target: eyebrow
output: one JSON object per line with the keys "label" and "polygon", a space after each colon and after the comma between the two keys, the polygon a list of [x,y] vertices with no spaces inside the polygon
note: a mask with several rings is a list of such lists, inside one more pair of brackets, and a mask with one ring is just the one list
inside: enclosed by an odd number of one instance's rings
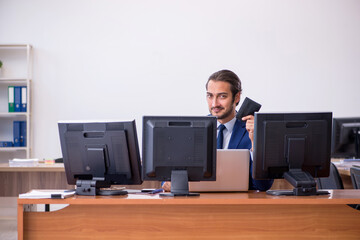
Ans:
{"label": "eyebrow", "polygon": [[219,95],[223,94],[228,95],[228,93],[226,92],[221,92],[216,94],[209,92],[207,92],[207,94],[214,95]]}

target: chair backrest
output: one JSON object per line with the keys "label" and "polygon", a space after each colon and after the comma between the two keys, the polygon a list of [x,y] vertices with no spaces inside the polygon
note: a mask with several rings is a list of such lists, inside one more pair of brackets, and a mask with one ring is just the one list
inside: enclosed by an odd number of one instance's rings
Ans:
{"label": "chair backrest", "polygon": [[360,168],[358,167],[352,167],[350,168],[350,172],[353,188],[356,189],[360,189]]}
{"label": "chair backrest", "polygon": [[323,178],[319,178],[317,179],[317,183],[318,189],[344,189],[343,183],[340,175],[334,163],[331,163],[330,168],[330,172],[329,177]]}

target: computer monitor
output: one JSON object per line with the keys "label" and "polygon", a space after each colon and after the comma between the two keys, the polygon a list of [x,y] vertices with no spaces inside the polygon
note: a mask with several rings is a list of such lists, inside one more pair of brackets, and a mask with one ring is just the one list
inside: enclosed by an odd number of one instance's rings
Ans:
{"label": "computer monitor", "polygon": [[268,190],[267,193],[274,195],[311,195],[328,194],[328,192],[317,190],[314,178],[329,176],[330,165],[332,116],[330,111],[325,113],[255,113],[253,176],[256,179],[275,179],[284,178],[295,187],[293,190]]}
{"label": "computer monitor", "polygon": [[216,145],[217,121],[215,117],[205,116],[184,117],[176,116],[169,117],[167,116],[143,116],[143,145],[142,158],[143,169],[142,174],[143,180],[150,180],[171,181],[171,194],[160,194],[163,196],[198,196],[198,193],[189,193],[188,181],[216,181]]}
{"label": "computer monitor", "polygon": [[354,117],[350,118],[333,118],[332,152],[332,157],[337,158],[360,158],[360,117]]}
{"label": "computer monitor", "polygon": [[128,193],[124,190],[105,190],[100,188],[108,188],[112,185],[138,185],[142,183],[141,174],[141,166],[136,127],[135,120],[131,121],[70,121],[62,121],[58,123],[61,147],[65,169],[68,184],[72,185],[76,184],[76,194],[81,195],[121,195]]}

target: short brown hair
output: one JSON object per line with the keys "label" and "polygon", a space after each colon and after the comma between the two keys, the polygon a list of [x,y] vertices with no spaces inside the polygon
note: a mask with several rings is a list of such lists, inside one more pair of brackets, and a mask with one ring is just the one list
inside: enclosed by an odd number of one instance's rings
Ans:
{"label": "short brown hair", "polygon": [[[241,81],[239,77],[233,72],[229,70],[221,70],[214,73],[209,77],[207,82],[206,85],[206,90],[208,86],[208,82],[211,80],[216,81],[221,81],[228,82],[230,85],[230,89],[232,93],[233,97],[233,99],[235,99],[235,95],[240,92],[241,93],[242,92]],[[235,104],[238,105],[239,101]]]}

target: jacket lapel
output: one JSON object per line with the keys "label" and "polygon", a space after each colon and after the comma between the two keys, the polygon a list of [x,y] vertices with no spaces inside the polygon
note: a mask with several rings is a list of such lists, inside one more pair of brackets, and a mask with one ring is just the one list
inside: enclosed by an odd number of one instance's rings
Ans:
{"label": "jacket lapel", "polygon": [[246,144],[243,145],[245,146],[240,146],[240,144],[246,133],[246,123],[242,121],[237,119],[234,125],[233,131],[230,140],[229,144],[228,149],[233,149],[246,148]]}

